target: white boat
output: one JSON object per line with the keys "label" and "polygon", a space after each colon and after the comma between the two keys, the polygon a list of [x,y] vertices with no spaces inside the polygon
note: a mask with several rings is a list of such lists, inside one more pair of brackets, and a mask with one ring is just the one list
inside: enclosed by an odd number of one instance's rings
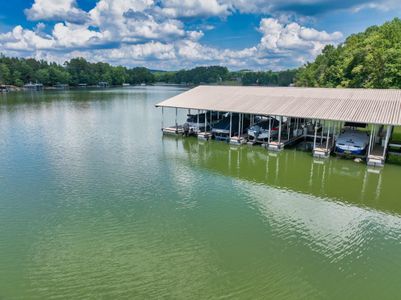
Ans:
{"label": "white boat", "polygon": [[250,141],[259,142],[267,142],[269,138],[269,122],[270,124],[270,138],[278,136],[279,128],[279,122],[277,119],[273,118],[263,118],[258,122],[250,127],[248,130],[248,138]]}
{"label": "white boat", "polygon": [[212,126],[218,122],[223,115],[222,113],[213,112],[212,115],[212,120],[210,117],[210,113],[206,113],[206,124],[205,121],[205,115],[204,113],[196,114],[188,114],[187,117],[186,124],[185,122],[183,126],[185,135],[193,135],[198,133],[206,130],[210,130]]}
{"label": "white boat", "polygon": [[[214,125],[212,127],[212,134],[216,140],[220,140],[229,141],[230,137],[242,135],[246,132],[248,127],[250,123],[250,119],[248,115],[244,116],[242,128],[242,132],[239,133],[240,114],[236,113],[233,113],[231,119],[229,114],[227,112],[222,119]],[[230,122],[231,124],[231,134],[230,131]]]}
{"label": "white boat", "polygon": [[346,129],[341,133],[340,133],[336,140],[335,153],[340,155],[355,156],[366,156],[366,151],[369,144],[369,135],[365,132],[352,129]]}

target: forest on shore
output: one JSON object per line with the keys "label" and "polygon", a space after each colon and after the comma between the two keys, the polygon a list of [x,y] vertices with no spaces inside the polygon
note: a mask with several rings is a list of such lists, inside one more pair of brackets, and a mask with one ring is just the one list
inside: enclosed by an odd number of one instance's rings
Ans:
{"label": "forest on shore", "polygon": [[398,17],[391,21],[387,22],[380,26],[374,26],[367,28],[364,32],[351,35],[341,44],[336,47],[331,45],[326,46],[320,55],[318,55],[314,62],[306,64],[297,71],[295,82],[296,86],[323,87],[364,88],[401,88],[401,21]]}
{"label": "forest on shore", "polygon": [[32,58],[25,58],[7,57],[0,54],[0,84],[12,85],[20,87],[29,82],[36,82],[44,84],[46,86],[54,86],[58,84],[67,84],[73,86],[84,84],[91,86],[96,85],[100,82],[106,82],[110,85],[115,86],[121,85],[125,83],[132,84],[152,84],[158,82],[173,84],[188,84],[188,85],[225,83],[226,84],[240,84],[251,85],[251,84],[288,86],[293,82],[296,71],[292,70],[276,72],[271,71],[265,72],[253,72],[249,70],[230,72],[227,67],[215,66],[197,67],[189,70],[171,71],[153,71],[143,67],[128,68],[121,66],[113,66],[107,63],[100,62],[94,63],[89,62],[83,58],[75,58],[68,61],[62,65]]}
{"label": "forest on shore", "polygon": [[0,54],[0,84],[20,86],[30,82],[38,82],[48,86],[54,86],[58,84],[67,84],[71,86],[78,86],[79,84],[96,85],[100,82],[106,82],[110,85],[135,84],[151,84],[160,82],[174,84],[196,85],[201,84],[218,84],[276,86],[335,87],[356,88],[401,88],[401,21],[398,17],[380,26],[374,26],[367,28],[364,32],[351,35],[341,44],[337,46],[329,45],[324,48],[321,54],[317,56],[315,60],[297,69],[278,71],[260,71],[256,72],[251,70],[231,71],[222,66],[212,66],[196,67],[190,70],[168,71],[156,71],[141,67],[128,68],[123,66],[114,66],[102,62],[92,63],[82,58],[74,58],[62,64],[29,58],[6,57]]}

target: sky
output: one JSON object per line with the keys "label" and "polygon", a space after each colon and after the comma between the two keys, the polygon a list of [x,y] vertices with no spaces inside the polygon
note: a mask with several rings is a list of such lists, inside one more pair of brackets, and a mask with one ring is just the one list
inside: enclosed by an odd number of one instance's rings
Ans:
{"label": "sky", "polygon": [[62,63],[74,57],[83,57],[93,62],[101,61],[129,67],[140,66],[161,70],[175,70],[207,65],[223,65],[232,70],[248,69],[259,70],[280,70],[298,67],[315,58],[327,44],[338,44],[344,42],[345,38],[351,34],[365,30],[368,26],[379,25],[396,17],[401,17],[401,0],[212,0],[0,0],[0,52],[8,56],[31,57]]}

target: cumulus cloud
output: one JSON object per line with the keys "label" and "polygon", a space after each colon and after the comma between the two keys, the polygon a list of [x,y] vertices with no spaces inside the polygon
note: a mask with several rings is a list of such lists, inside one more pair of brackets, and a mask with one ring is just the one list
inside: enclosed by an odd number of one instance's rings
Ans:
{"label": "cumulus cloud", "polygon": [[296,52],[304,54],[309,54],[309,58],[311,58],[319,53],[326,44],[336,44],[342,39],[343,35],[339,32],[335,32],[330,34],[325,31],[321,31],[311,28],[304,27],[294,22],[285,25],[281,23],[276,19],[270,18],[261,19],[259,30],[263,35],[259,47],[263,50],[282,55],[283,53]]}
{"label": "cumulus cloud", "polygon": [[53,45],[53,40],[51,36],[43,37],[34,31],[26,29],[19,25],[11,31],[7,33],[0,34],[0,40],[1,48],[5,50],[24,51],[34,51],[40,49],[50,49]]}
{"label": "cumulus cloud", "polygon": [[76,0],[35,0],[31,8],[25,10],[25,13],[28,19],[34,21],[42,20],[59,21],[66,21],[74,23],[85,23],[88,19],[87,13],[77,7]]}
{"label": "cumulus cloud", "polygon": [[71,24],[57,23],[54,27],[52,34],[53,42],[53,47],[61,49],[78,48],[92,48],[92,46],[104,44],[111,39],[107,31],[102,33],[97,31],[91,30],[84,26],[77,25]]}
{"label": "cumulus cloud", "polygon": [[[253,46],[240,50],[220,49],[202,44],[203,30],[212,30],[213,26],[203,23],[197,28],[189,30],[186,26],[187,18],[199,18],[203,16],[226,16],[235,11],[249,12],[258,9],[274,10],[276,5],[295,2],[287,0],[278,1],[274,0],[268,2],[259,0],[252,1],[238,0],[99,0],[93,9],[87,12],[80,9],[75,0],[36,0],[32,7],[25,12],[31,20],[59,20],[49,32],[45,30],[45,24],[40,21],[32,31],[17,25],[12,31],[0,35],[0,52],[9,53],[23,53],[40,58],[44,58],[62,62],[74,56],[82,56],[92,61],[107,61],[114,64],[135,65],[144,65],[158,68],[175,69],[205,64],[219,64],[235,68],[278,69],[297,66],[315,57],[326,44],[340,42],[343,35],[339,32],[330,33],[303,26],[295,22],[289,22],[290,18],[262,18],[258,29],[262,36],[259,42]],[[302,0],[298,3],[309,3],[313,0]]]}
{"label": "cumulus cloud", "polygon": [[130,17],[145,20],[148,14],[174,18],[213,17],[219,17],[223,18],[235,12],[243,13],[262,14],[266,14],[271,15],[277,18],[287,17],[291,15],[296,15],[301,19],[307,15],[312,16],[335,10],[345,10],[356,11],[367,8],[384,10],[401,7],[401,3],[396,0],[355,0],[351,1],[343,0],[334,1],[330,0],[255,0],[251,1],[245,0],[113,0],[99,0],[96,4],[95,8],[89,12],[85,12],[77,6],[76,0],[35,0],[31,8],[24,10],[29,20],[42,20],[67,21],[73,23],[82,23],[87,22],[89,17],[95,24],[100,25],[100,21],[106,21],[108,25],[114,21],[120,21],[122,17]]}
{"label": "cumulus cloud", "polygon": [[225,16],[230,13],[231,5],[222,1],[214,0],[165,0],[161,1],[162,11],[167,16],[176,18],[179,17],[191,17],[214,16]]}
{"label": "cumulus cloud", "polygon": [[143,42],[149,40],[154,40],[165,41],[185,37],[186,33],[184,29],[184,25],[181,21],[171,18],[163,18],[154,13],[153,9],[155,4],[152,0],[100,0],[96,5],[89,13],[91,20],[91,24],[98,27],[102,31],[108,31],[110,35],[114,36],[116,41],[131,43]]}
{"label": "cumulus cloud", "polygon": [[398,0],[336,0],[281,0],[255,0],[251,1],[245,0],[221,0],[219,5],[227,5],[229,10],[244,13],[268,14],[278,18],[279,16],[286,15],[295,15],[299,18],[302,18],[306,16],[314,16],[337,10],[345,10],[352,11],[364,9],[366,8],[375,9],[387,10],[395,8],[401,8],[401,2]]}

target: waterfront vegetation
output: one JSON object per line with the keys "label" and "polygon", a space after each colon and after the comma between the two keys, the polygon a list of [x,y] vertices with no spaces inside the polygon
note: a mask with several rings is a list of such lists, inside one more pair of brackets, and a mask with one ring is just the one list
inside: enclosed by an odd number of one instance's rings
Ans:
{"label": "waterfront vegetation", "polygon": [[271,71],[265,72],[254,72],[247,70],[231,72],[225,67],[217,66],[197,67],[189,70],[169,71],[153,71],[143,67],[128,68],[121,66],[113,66],[107,63],[91,63],[83,58],[75,58],[68,61],[62,65],[55,63],[51,63],[41,60],[40,61],[30,58],[12,58],[2,55],[0,58],[0,84],[20,86],[28,82],[38,82],[42,83],[46,86],[53,86],[59,84],[68,84],[72,86],[77,86],[80,84],[95,85],[102,81],[115,86],[125,83],[134,84],[162,82],[172,84],[196,85],[201,84],[230,84],[259,85],[288,86],[293,82],[296,72],[295,70],[275,72]]}
{"label": "waterfront vegetation", "polygon": [[296,85],[301,86],[324,87],[365,88],[401,88],[401,20],[396,18],[390,22],[387,22],[380,26],[372,26],[362,33],[354,34],[348,37],[344,43],[335,47],[331,45],[325,47],[321,55],[318,56],[315,61],[299,69],[296,78]]}
{"label": "waterfront vegetation", "polygon": [[296,70],[287,70],[274,72],[272,70],[255,72],[250,70],[230,71],[225,67],[217,66],[211,66],[209,67],[198,67],[188,70],[181,70],[177,72],[155,72],[155,78],[157,82],[162,82],[180,84],[182,83],[187,84],[199,84],[203,83],[210,84],[217,83],[221,84],[236,85],[240,84],[245,85],[281,86],[288,86],[293,83],[296,74]]}
{"label": "waterfront vegetation", "polygon": [[38,82],[42,83],[46,86],[52,86],[58,84],[68,84],[74,86],[81,84],[95,85],[101,82],[106,82],[112,85],[121,85],[124,83],[136,84],[141,83],[150,83],[154,82],[154,77],[148,69],[142,67],[128,68],[121,66],[111,66],[110,64],[101,62],[95,63],[91,63],[83,58],[75,58],[68,61],[62,65],[55,63],[50,63],[43,60],[36,60],[32,58],[13,58],[2,55],[0,58],[0,84],[6,84],[20,86],[28,82]]}

